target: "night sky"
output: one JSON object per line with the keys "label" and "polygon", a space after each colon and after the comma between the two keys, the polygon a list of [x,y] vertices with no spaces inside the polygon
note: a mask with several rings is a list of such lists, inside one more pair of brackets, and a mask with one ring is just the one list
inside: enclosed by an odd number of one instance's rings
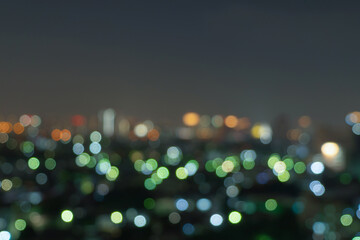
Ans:
{"label": "night sky", "polygon": [[100,109],[111,107],[124,114],[144,118],[178,120],[185,111],[195,111],[204,114],[234,114],[238,116],[248,116],[252,119],[270,121],[280,114],[286,114],[293,118],[306,114],[324,122],[343,124],[346,113],[360,109],[359,53],[360,47],[360,1],[212,1],[187,1],[183,0],[167,1],[8,1],[0,2],[0,114],[14,113],[51,114],[94,114]]}

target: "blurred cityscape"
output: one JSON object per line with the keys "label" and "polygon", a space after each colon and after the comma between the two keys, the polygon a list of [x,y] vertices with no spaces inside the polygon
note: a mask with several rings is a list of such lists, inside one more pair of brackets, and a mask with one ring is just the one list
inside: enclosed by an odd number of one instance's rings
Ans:
{"label": "blurred cityscape", "polygon": [[240,239],[263,240],[294,239],[336,240],[341,239],[360,240],[360,151],[358,146],[360,141],[360,112],[352,112],[345,116],[344,126],[338,128],[325,126],[312,120],[310,116],[302,116],[294,121],[281,116],[271,123],[253,122],[246,117],[216,115],[212,116],[189,112],[184,114],[181,125],[158,124],[150,120],[125,117],[112,109],[106,109],[93,116],[75,115],[64,119],[30,114],[2,116],[0,120],[0,240],[19,239],[150,239],[154,240],[171,239]]}

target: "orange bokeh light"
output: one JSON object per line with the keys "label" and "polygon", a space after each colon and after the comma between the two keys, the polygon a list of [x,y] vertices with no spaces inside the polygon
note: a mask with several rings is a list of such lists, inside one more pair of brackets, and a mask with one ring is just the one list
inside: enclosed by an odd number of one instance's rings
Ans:
{"label": "orange bokeh light", "polygon": [[240,130],[242,130],[250,128],[251,124],[250,119],[246,117],[241,117],[243,118],[239,118],[238,121],[237,129]]}
{"label": "orange bokeh light", "polygon": [[155,129],[152,129],[152,130],[148,132],[148,139],[152,141],[154,141],[158,140],[158,139],[160,135],[159,131]]}
{"label": "orange bokeh light", "polygon": [[12,124],[9,122],[0,122],[0,133],[10,133],[12,130]]}
{"label": "orange bokeh light", "polygon": [[238,122],[238,118],[232,115],[230,115],[226,117],[225,120],[225,125],[230,128],[235,128],[237,126]]}
{"label": "orange bokeh light", "polygon": [[13,129],[14,133],[19,135],[20,134],[24,132],[24,127],[19,121],[17,124],[16,122],[13,126]]}
{"label": "orange bokeh light", "polygon": [[61,132],[61,140],[63,140],[65,142],[70,140],[71,138],[71,132],[67,129],[63,129]]}
{"label": "orange bokeh light", "polygon": [[61,137],[62,133],[61,130],[57,129],[55,129],[51,132],[51,136],[53,140],[58,141],[60,140],[62,136]]}
{"label": "orange bokeh light", "polygon": [[56,141],[60,141],[61,140],[65,142],[70,140],[71,138],[71,132],[67,129],[60,130],[58,129],[54,129],[51,133],[51,135],[52,139]]}
{"label": "orange bokeh light", "polygon": [[298,122],[301,127],[306,128],[310,126],[311,122],[311,118],[308,116],[303,116],[299,118]]}

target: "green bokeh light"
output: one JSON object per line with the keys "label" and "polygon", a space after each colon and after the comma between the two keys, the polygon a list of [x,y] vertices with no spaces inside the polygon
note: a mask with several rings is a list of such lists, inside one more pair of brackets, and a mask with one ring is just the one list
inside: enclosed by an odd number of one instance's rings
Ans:
{"label": "green bokeh light", "polygon": [[23,231],[26,227],[26,221],[22,219],[17,219],[14,224],[16,229],[20,231]]}
{"label": "green bokeh light", "polygon": [[280,182],[285,182],[289,180],[290,178],[290,173],[287,171],[283,172],[283,173],[278,175],[278,178]]}
{"label": "green bokeh light", "polygon": [[267,163],[269,167],[269,168],[273,169],[276,162],[280,161],[280,156],[277,154],[272,154],[269,158]]}
{"label": "green bokeh light", "polygon": [[341,216],[340,221],[343,226],[350,226],[352,224],[353,220],[352,216],[349,214],[345,214]]}
{"label": "green bokeh light", "polygon": [[34,151],[34,145],[33,143],[29,141],[26,141],[22,143],[21,148],[21,149],[24,154],[28,154]]}
{"label": "green bokeh light", "polygon": [[77,156],[75,161],[78,166],[82,167],[87,165],[90,161],[90,155],[86,153],[81,153],[81,154]]}
{"label": "green bokeh light", "polygon": [[163,180],[163,179],[159,177],[157,173],[153,173],[151,176],[151,177],[155,182],[157,185],[161,184]]}
{"label": "green bokeh light", "polygon": [[46,169],[51,170],[55,169],[56,165],[56,161],[52,158],[49,158],[45,160],[45,165]]}
{"label": "green bokeh light", "polygon": [[268,199],[265,203],[265,208],[269,211],[274,211],[277,207],[277,201],[274,199]]}
{"label": "green bokeh light", "polygon": [[136,171],[141,172],[142,168],[142,166],[146,163],[144,161],[139,159],[140,160],[136,160],[134,164],[134,167]]}
{"label": "green bokeh light", "polygon": [[297,162],[296,164],[295,162],[294,169],[297,174],[301,174],[305,172],[306,170],[306,166],[304,162]]}
{"label": "green bokeh light", "polygon": [[147,190],[154,190],[156,187],[156,183],[152,178],[148,178],[144,181],[144,185]]}
{"label": "green bokeh light", "polygon": [[236,224],[240,222],[242,218],[242,216],[239,212],[235,211],[234,211],[230,213],[228,217],[229,222],[233,224]]}
{"label": "green bokeh light", "polygon": [[283,160],[286,165],[286,170],[290,170],[294,167],[294,163],[292,159],[288,157]]}
{"label": "green bokeh light", "polygon": [[209,172],[214,172],[216,168],[214,168],[213,163],[213,162],[214,161],[210,160],[208,161],[207,161],[205,165],[205,169]]}
{"label": "green bokeh light", "polygon": [[33,157],[28,160],[28,165],[30,169],[35,170],[40,166],[40,162],[37,158]]}
{"label": "green bokeh light", "polygon": [[157,173],[158,177],[162,179],[165,179],[169,177],[169,170],[165,167],[160,167],[159,169],[158,167]]}
{"label": "green bokeh light", "polygon": [[245,160],[244,159],[243,164],[244,169],[249,170],[253,169],[255,166],[255,161],[253,160]]}
{"label": "green bokeh light", "polygon": [[222,166],[218,166],[216,169],[216,175],[219,177],[224,177],[228,174],[224,171],[223,172]]}
{"label": "green bokeh light", "polygon": [[119,175],[119,169],[115,166],[111,166],[111,167],[107,173],[106,174],[106,178],[110,181],[115,181]]}
{"label": "green bokeh light", "polygon": [[155,200],[152,198],[148,198],[144,200],[144,206],[145,208],[150,210],[155,208],[155,204],[156,204]]}
{"label": "green bokeh light", "polygon": [[158,164],[156,160],[154,159],[149,159],[146,161],[147,167],[148,169],[152,171],[156,170],[156,169],[158,166]]}

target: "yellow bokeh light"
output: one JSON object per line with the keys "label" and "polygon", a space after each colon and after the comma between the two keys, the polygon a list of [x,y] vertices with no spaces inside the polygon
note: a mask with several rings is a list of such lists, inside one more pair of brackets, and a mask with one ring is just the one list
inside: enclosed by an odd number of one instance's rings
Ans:
{"label": "yellow bokeh light", "polygon": [[1,183],[1,187],[4,191],[8,191],[12,189],[11,188],[13,187],[13,185],[12,181],[8,179],[4,179]]}
{"label": "yellow bokeh light", "polygon": [[176,176],[177,178],[182,180],[187,178],[188,177],[188,173],[187,169],[183,167],[179,167],[176,171]]}
{"label": "yellow bokeh light", "polygon": [[274,164],[274,170],[277,172],[275,173],[281,174],[285,172],[286,168],[286,165],[283,161],[279,161]]}
{"label": "yellow bokeh light", "polygon": [[73,219],[73,213],[69,210],[65,210],[61,213],[61,217],[64,222],[71,222]]}
{"label": "yellow bokeh light", "polygon": [[232,171],[234,168],[234,163],[232,161],[228,160],[227,160],[223,162],[222,165],[222,169],[223,171],[228,173]]}
{"label": "yellow bokeh light", "polygon": [[332,158],[336,156],[339,153],[340,149],[338,144],[334,142],[325,142],[321,147],[321,151],[324,157],[327,158]]}
{"label": "yellow bokeh light", "polygon": [[184,113],[183,119],[183,123],[187,126],[195,126],[199,123],[200,119],[200,118],[199,114],[198,114],[194,112],[189,112],[185,114]]}
{"label": "yellow bokeh light", "polygon": [[256,124],[252,127],[251,132],[251,134],[254,138],[259,139],[261,135],[261,126],[260,124]]}
{"label": "yellow bokeh light", "polygon": [[112,222],[116,224],[118,224],[122,222],[123,220],[123,216],[120,212],[116,211],[112,213],[110,217]]}
{"label": "yellow bokeh light", "polygon": [[290,178],[290,173],[288,171],[284,171],[283,173],[278,175],[278,180],[281,182],[287,182]]}

